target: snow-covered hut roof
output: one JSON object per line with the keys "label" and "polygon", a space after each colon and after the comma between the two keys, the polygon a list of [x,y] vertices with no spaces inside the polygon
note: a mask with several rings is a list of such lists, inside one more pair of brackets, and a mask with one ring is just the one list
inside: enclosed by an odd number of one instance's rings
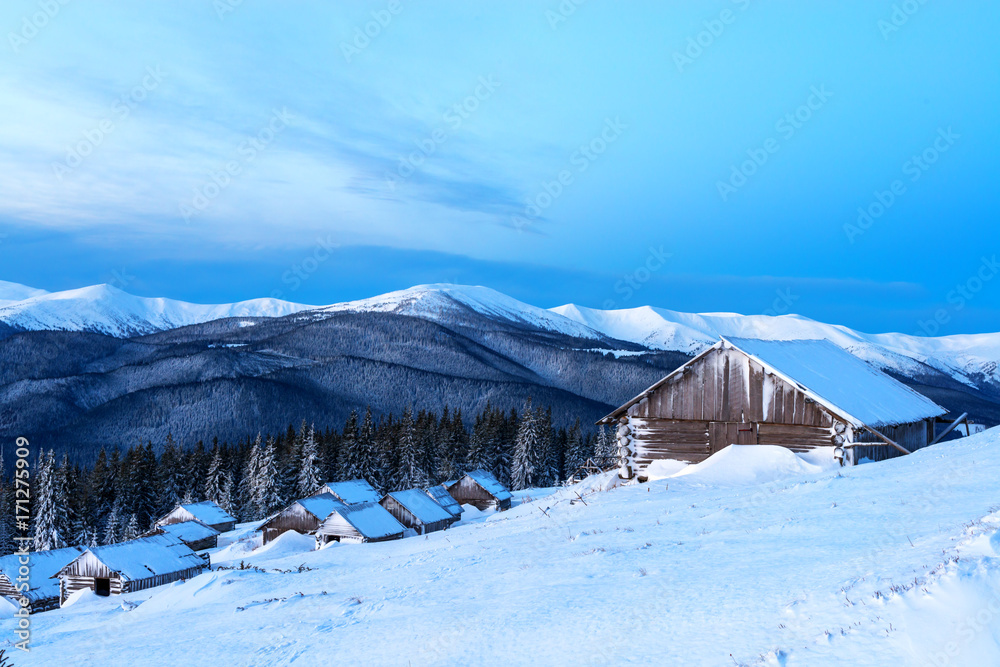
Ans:
{"label": "snow-covered hut roof", "polygon": [[946,410],[931,400],[827,340],[767,340],[727,337],[722,340],[746,354],[788,381],[799,386],[808,395],[819,403],[850,420],[856,428],[862,426],[877,427],[910,423],[946,414]]}
{"label": "snow-covered hut roof", "polygon": [[173,536],[186,543],[198,542],[220,534],[219,531],[199,521],[198,520],[160,526],[156,528],[156,532],[161,532]]}
{"label": "snow-covered hut roof", "polygon": [[392,492],[387,495],[395,500],[419,520],[422,524],[430,524],[443,521],[450,521],[453,517],[452,513],[448,511],[421,489],[413,489]]}
{"label": "snow-covered hut roof", "polygon": [[328,492],[295,501],[308,512],[321,521],[331,514],[333,511],[344,508],[346,505],[329,493]]}
{"label": "snow-covered hut roof", "polygon": [[230,515],[213,501],[204,501],[196,503],[178,505],[187,511],[199,521],[206,524],[215,524],[231,522],[235,522],[235,518]]}
{"label": "snow-covered hut roof", "polygon": [[363,536],[368,539],[375,539],[387,537],[403,533],[407,529],[398,521],[383,507],[377,502],[368,502],[352,505],[346,505],[342,508],[334,511],[355,528]]}
{"label": "snow-covered hut roof", "polygon": [[[29,553],[29,565],[31,569],[30,580],[30,589],[22,594],[32,602],[48,598],[55,598],[59,596],[59,581],[52,578],[56,573],[83,553],[84,548],[76,546],[59,549]],[[4,575],[12,585],[17,585],[18,571],[22,564],[18,554],[11,554],[0,558],[0,574]]]}
{"label": "snow-covered hut roof", "polygon": [[458,517],[462,514],[463,510],[461,506],[448,491],[444,485],[439,485],[427,488],[426,493],[454,517]]}
{"label": "snow-covered hut roof", "polygon": [[327,482],[321,490],[330,493],[338,499],[347,504],[353,504],[373,502],[378,502],[381,498],[380,494],[365,480],[361,479],[353,479],[339,482]]}
{"label": "snow-covered hut roof", "polygon": [[93,547],[66,564],[60,571],[64,570],[76,560],[89,553],[111,571],[119,573],[123,578],[134,581],[148,578],[155,575],[168,574],[205,565],[205,560],[176,538],[167,534],[159,534],[110,545]]}
{"label": "snow-covered hut roof", "polygon": [[500,501],[512,498],[512,494],[500,483],[492,473],[482,469],[478,469],[473,471],[468,472],[467,475],[469,477]]}

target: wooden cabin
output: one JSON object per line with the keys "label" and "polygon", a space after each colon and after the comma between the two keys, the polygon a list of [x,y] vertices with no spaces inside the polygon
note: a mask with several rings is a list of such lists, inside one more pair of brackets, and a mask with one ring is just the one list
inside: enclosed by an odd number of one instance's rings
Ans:
{"label": "wooden cabin", "polygon": [[427,488],[426,493],[447,511],[452,517],[451,523],[459,521],[463,512],[463,508],[451,495],[448,491],[445,485],[438,485]]}
{"label": "wooden cabin", "polygon": [[91,548],[85,551],[53,575],[59,578],[60,604],[76,591],[89,588],[101,596],[118,595],[151,588],[198,575],[208,564],[207,560],[170,535],[159,534],[115,544]]}
{"label": "wooden cabin", "polygon": [[402,491],[391,492],[381,499],[380,504],[398,521],[406,527],[412,529],[421,535],[445,529],[453,522],[454,516],[421,489],[410,489]]}
{"label": "wooden cabin", "polygon": [[221,533],[227,532],[235,529],[236,519],[211,500],[188,504],[179,504],[172,510],[155,522],[155,526],[179,523],[190,521],[198,521],[213,528]]}
{"label": "wooden cabin", "polygon": [[321,546],[332,541],[354,543],[380,542],[402,538],[406,528],[377,502],[346,505],[331,512],[324,520],[316,531],[317,546]]}
{"label": "wooden cabin", "polygon": [[[53,578],[56,573],[77,557],[84,551],[83,547],[74,546],[60,549],[38,552],[31,552],[26,555],[16,553],[0,557],[0,595],[17,607],[21,607],[21,597],[28,599],[28,612],[35,613],[49,610],[60,607],[59,581]],[[25,591],[17,589],[26,585]]]}
{"label": "wooden cabin", "polygon": [[382,496],[366,481],[362,479],[353,479],[337,482],[327,482],[312,494],[316,496],[326,493],[331,494],[335,498],[345,504],[378,503]]}
{"label": "wooden cabin", "polygon": [[327,492],[295,501],[290,506],[267,520],[257,529],[263,533],[263,544],[267,544],[285,532],[292,530],[304,535],[314,535],[325,518],[334,510],[344,508],[346,505]]}
{"label": "wooden cabin", "polygon": [[846,465],[868,458],[876,460],[910,452],[933,443],[936,419],[947,410],[827,340],[770,341],[738,338],[724,338],[598,422],[617,427],[621,477],[642,476],[644,470],[653,460],[670,459],[696,463],[732,444],[785,446],[798,453],[826,446]]}
{"label": "wooden cabin", "polygon": [[189,547],[192,551],[200,551],[217,547],[220,531],[199,521],[195,520],[156,526],[142,536],[162,534],[170,535]]}
{"label": "wooden cabin", "polygon": [[448,493],[461,505],[472,505],[481,510],[492,508],[502,511],[510,508],[512,497],[511,493],[488,471],[478,469],[468,473],[457,481],[447,485]]}

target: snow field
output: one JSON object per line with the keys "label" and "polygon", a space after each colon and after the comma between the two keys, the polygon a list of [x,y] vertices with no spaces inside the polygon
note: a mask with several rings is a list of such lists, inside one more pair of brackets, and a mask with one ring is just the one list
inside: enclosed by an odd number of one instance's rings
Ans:
{"label": "snow field", "polygon": [[[617,488],[612,474],[589,479],[573,488],[522,491],[511,511],[472,517],[443,532],[391,542],[309,550],[308,539],[294,534],[245,556],[259,569],[209,571],[191,580],[119,598],[89,598],[70,607],[32,617],[33,651],[16,655],[17,665],[301,665],[623,665],[1000,665],[1000,596],[1000,493],[1000,428],[979,435],[935,446],[898,459],[844,469],[779,459],[765,447],[731,449],[673,478]],[[3,634],[10,638],[11,619],[4,619]]]}

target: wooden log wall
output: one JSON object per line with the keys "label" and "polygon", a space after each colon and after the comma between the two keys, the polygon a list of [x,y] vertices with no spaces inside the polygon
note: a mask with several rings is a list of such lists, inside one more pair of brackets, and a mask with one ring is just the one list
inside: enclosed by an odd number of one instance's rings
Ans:
{"label": "wooden log wall", "polygon": [[834,415],[808,397],[801,389],[765,371],[763,367],[736,350],[713,350],[687,368],[687,372],[675,376],[652,392],[649,396],[629,408],[628,413],[631,417],[735,423],[765,422],[826,427],[832,427]]}
{"label": "wooden log wall", "polygon": [[261,526],[263,535],[263,543],[266,544],[275,539],[282,534],[290,530],[294,530],[304,535],[314,533],[321,523],[315,516],[296,502]]}

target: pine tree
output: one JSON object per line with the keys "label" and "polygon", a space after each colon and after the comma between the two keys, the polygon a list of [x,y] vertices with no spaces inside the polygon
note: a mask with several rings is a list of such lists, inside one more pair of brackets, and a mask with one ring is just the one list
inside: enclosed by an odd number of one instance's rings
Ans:
{"label": "pine tree", "polygon": [[13,495],[13,485],[8,483],[4,464],[2,448],[0,448],[0,557],[13,553],[17,549],[13,538],[16,536],[15,525]]}
{"label": "pine tree", "polygon": [[597,457],[613,457],[617,455],[617,444],[614,436],[603,423],[600,427],[594,452]]}
{"label": "pine tree", "polygon": [[511,468],[511,484],[514,490],[520,490],[540,485],[546,474],[545,468],[547,452],[544,446],[541,421],[532,406],[529,398],[523,411],[516,436]]}
{"label": "pine tree", "polygon": [[36,488],[33,544],[35,552],[62,548],[66,546],[65,538],[59,531],[61,526],[65,524],[65,508],[59,505],[59,482],[54,460],[54,452],[50,450],[43,458],[40,452],[37,468],[38,472],[35,480]]}
{"label": "pine tree", "polygon": [[121,539],[121,516],[119,504],[115,502],[107,518],[103,543],[106,544],[113,544],[118,543]]}
{"label": "pine tree", "polygon": [[217,446],[213,448],[211,461],[205,476],[204,489],[204,498],[222,505],[218,502],[221,495],[222,476],[225,472],[221,449]]}
{"label": "pine tree", "polygon": [[283,501],[279,493],[279,473],[276,442],[273,437],[268,437],[265,446],[261,448],[256,469],[256,477],[252,483],[253,494],[251,505],[254,511],[255,519],[264,518],[283,506]]}
{"label": "pine tree", "polygon": [[569,430],[566,435],[566,461],[564,478],[575,473],[586,461],[589,457],[587,447],[586,449],[580,421],[578,417],[575,423]]}
{"label": "pine tree", "polygon": [[139,521],[135,513],[131,514],[122,536],[124,542],[136,539],[140,536],[141,532],[139,526]]}
{"label": "pine tree", "polygon": [[316,439],[315,427],[311,425],[303,440],[301,450],[298,477],[296,481],[296,488],[297,498],[305,498],[318,489],[323,482],[321,476],[321,464],[319,460],[319,446]]}
{"label": "pine tree", "polygon": [[[346,431],[343,450],[344,456],[344,463],[342,475],[342,479],[364,479],[374,483],[374,478],[379,477],[376,473],[375,444],[375,430],[370,407],[366,412],[360,428],[355,437],[349,440]],[[355,422],[357,417],[352,411],[352,416]]]}
{"label": "pine tree", "polygon": [[412,410],[409,405],[404,411],[402,419],[399,425],[399,435],[397,443],[397,449],[399,453],[399,475],[396,483],[399,489],[407,489],[425,487],[428,482],[428,477],[420,462],[421,458],[415,431]]}
{"label": "pine tree", "polygon": [[239,504],[239,518],[243,521],[258,519],[258,508],[256,504],[258,483],[260,476],[260,465],[263,449],[262,437],[259,432],[249,451],[243,471],[242,482],[239,488],[240,499]]}

